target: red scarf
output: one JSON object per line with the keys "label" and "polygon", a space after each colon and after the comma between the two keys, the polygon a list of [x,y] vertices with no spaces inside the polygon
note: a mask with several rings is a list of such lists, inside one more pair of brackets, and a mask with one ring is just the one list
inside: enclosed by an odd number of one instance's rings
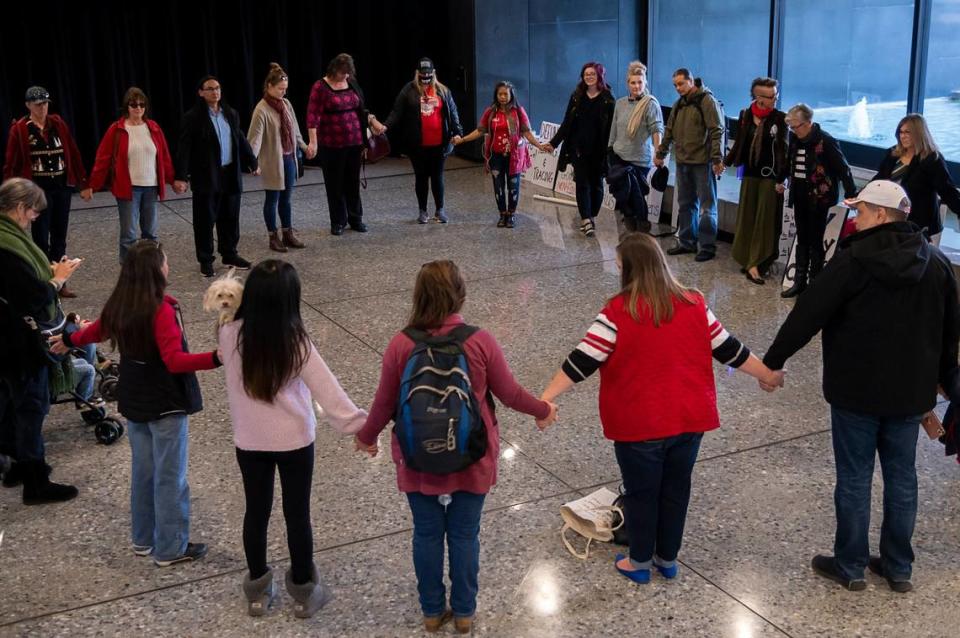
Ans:
{"label": "red scarf", "polygon": [[281,142],[283,155],[288,155],[294,153],[294,140],[291,121],[283,100],[265,94],[263,100],[270,106],[280,115],[281,123]]}
{"label": "red scarf", "polygon": [[751,102],[751,111],[754,116],[758,118],[762,119],[766,117],[772,113],[774,109],[772,107],[767,109],[762,109],[758,106],[756,102]]}

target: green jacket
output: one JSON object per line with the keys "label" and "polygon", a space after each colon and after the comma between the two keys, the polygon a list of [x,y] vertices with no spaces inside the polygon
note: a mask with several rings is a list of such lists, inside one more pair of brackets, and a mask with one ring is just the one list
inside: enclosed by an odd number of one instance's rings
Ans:
{"label": "green jacket", "polygon": [[672,143],[675,147],[674,153],[677,164],[701,164],[722,162],[723,154],[723,136],[725,125],[721,120],[721,110],[712,93],[707,89],[699,87],[689,95],[680,98],[674,103],[667,121],[661,145],[657,150],[657,156],[662,159],[667,157]]}

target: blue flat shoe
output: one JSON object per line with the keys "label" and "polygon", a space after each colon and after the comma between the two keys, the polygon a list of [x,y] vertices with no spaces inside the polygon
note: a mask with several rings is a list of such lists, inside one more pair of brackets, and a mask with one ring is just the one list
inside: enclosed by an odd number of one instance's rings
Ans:
{"label": "blue flat shoe", "polygon": [[671,567],[665,567],[658,565],[654,564],[657,570],[664,578],[669,579],[674,579],[678,574],[678,564],[674,563]]}
{"label": "blue flat shoe", "polygon": [[626,557],[621,554],[617,554],[615,558],[615,567],[622,575],[639,584],[648,584],[650,581],[651,574],[649,569],[643,569],[627,570],[620,568],[617,563]]}

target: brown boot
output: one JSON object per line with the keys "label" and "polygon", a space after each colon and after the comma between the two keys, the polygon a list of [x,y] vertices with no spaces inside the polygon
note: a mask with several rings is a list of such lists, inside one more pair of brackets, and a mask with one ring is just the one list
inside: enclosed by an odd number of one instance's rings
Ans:
{"label": "brown boot", "polygon": [[286,248],[278,230],[273,232],[269,233],[269,246],[270,250],[283,253],[287,252],[287,248]]}
{"label": "brown boot", "polygon": [[462,634],[466,634],[471,633],[472,629],[473,617],[454,617],[454,625],[456,632]]}
{"label": "brown boot", "polygon": [[292,228],[286,228],[282,230],[283,243],[288,247],[293,248],[304,248],[305,244],[300,241],[296,236]]}
{"label": "brown boot", "polygon": [[452,610],[446,609],[441,616],[424,616],[424,628],[427,632],[434,633],[438,631],[448,622],[452,619]]}

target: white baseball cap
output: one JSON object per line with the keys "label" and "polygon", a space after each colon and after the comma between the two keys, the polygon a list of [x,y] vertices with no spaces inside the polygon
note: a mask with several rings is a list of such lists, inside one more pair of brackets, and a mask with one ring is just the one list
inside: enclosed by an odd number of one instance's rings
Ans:
{"label": "white baseball cap", "polygon": [[851,209],[861,202],[893,210],[898,210],[909,215],[911,207],[910,200],[905,190],[897,183],[886,180],[877,180],[868,183],[854,198],[844,200],[843,204]]}

